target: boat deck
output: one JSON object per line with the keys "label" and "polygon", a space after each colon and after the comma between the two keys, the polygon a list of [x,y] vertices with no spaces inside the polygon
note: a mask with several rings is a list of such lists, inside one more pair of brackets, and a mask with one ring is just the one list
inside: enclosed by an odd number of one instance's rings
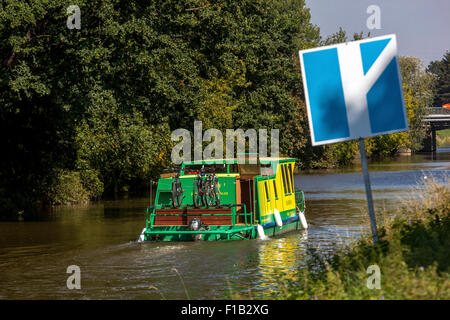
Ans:
{"label": "boat deck", "polygon": [[232,213],[230,208],[226,208],[222,209],[221,208],[209,209],[194,209],[185,208],[181,209],[155,209],[155,215],[154,226],[187,226],[189,222],[193,218],[200,218],[203,223],[207,225],[232,225]]}

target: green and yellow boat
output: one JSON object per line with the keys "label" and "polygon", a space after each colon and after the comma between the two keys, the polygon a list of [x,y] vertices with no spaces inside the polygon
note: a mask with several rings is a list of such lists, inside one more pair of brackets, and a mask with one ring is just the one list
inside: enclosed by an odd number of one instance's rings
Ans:
{"label": "green and yellow boat", "polygon": [[158,181],[154,204],[147,208],[146,225],[140,236],[140,241],[190,241],[199,240],[208,241],[264,238],[307,227],[305,216],[305,202],[303,190],[295,189],[294,178],[295,158],[262,158],[256,157],[256,159],[243,161],[239,158],[233,159],[192,161],[182,163],[178,170],[163,174]]}

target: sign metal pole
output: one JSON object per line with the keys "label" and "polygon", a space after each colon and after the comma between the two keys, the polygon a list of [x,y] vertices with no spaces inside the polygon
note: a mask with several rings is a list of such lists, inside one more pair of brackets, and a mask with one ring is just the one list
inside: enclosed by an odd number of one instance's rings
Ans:
{"label": "sign metal pole", "polygon": [[376,221],[373,204],[372,194],[369,175],[366,155],[365,148],[364,140],[360,136],[359,141],[359,145],[363,174],[365,186],[366,194],[368,205],[369,214],[371,225],[371,229],[374,243],[375,245],[378,241],[377,228]]}

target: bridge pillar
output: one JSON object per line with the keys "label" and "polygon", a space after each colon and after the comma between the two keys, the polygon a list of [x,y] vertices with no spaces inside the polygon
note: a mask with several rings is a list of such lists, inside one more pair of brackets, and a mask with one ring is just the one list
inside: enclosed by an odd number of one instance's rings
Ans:
{"label": "bridge pillar", "polygon": [[437,150],[436,134],[436,130],[434,126],[431,126],[431,139],[432,151],[430,152],[436,152]]}
{"label": "bridge pillar", "polygon": [[436,147],[436,129],[431,125],[427,130],[427,134],[423,142],[423,148],[419,151],[422,152],[436,152],[437,148]]}

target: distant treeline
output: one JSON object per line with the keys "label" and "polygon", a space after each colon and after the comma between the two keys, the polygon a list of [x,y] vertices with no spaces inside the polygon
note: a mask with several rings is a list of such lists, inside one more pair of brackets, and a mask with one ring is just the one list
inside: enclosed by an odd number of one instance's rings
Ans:
{"label": "distant treeline", "polygon": [[[350,163],[358,147],[354,142],[311,148],[297,50],[348,40],[342,29],[326,39],[320,37],[319,28],[310,22],[310,13],[303,0],[177,1],[87,1],[77,1],[81,16],[81,29],[69,29],[66,23],[71,13],[66,12],[72,1],[32,1],[10,0],[0,5],[0,126],[2,131],[0,181],[0,213],[10,216],[22,211],[31,212],[37,205],[69,203],[148,188],[148,181],[157,176],[163,166],[170,166],[171,132],[178,128],[192,129],[194,120],[202,120],[204,130],[214,128],[221,130],[229,128],[280,129],[280,154],[296,157],[300,168],[328,167]],[[369,155],[382,156],[394,154],[400,146],[419,149],[423,130],[419,122],[424,107],[432,105],[434,97],[433,85],[444,63],[448,71],[448,54],[445,61],[433,64],[434,75],[425,71],[419,60],[412,57],[400,59],[411,132],[368,139]],[[363,38],[362,34],[354,34],[354,39]]]}

